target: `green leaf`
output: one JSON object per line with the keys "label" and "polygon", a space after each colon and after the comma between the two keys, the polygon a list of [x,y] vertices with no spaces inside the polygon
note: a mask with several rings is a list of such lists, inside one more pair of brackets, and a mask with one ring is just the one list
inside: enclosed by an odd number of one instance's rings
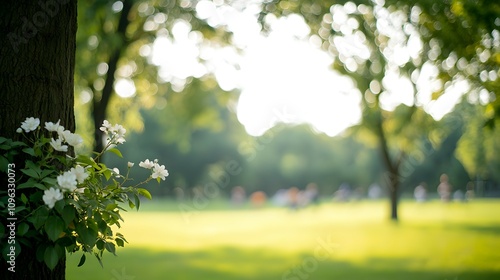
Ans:
{"label": "green leaf", "polygon": [[106,206],[106,210],[110,211],[115,209],[115,208],[119,205],[115,203],[111,203]]}
{"label": "green leaf", "polygon": [[124,247],[124,241],[122,239],[118,238],[115,239],[116,244],[120,247]]}
{"label": "green leaf", "polygon": [[103,240],[99,240],[96,242],[96,246],[98,250],[104,250],[104,248],[105,242]]}
{"label": "green leaf", "polygon": [[136,194],[134,194],[134,198],[136,207],[137,207],[137,211],[139,210],[140,206],[140,199],[138,195]]}
{"label": "green leaf", "polygon": [[109,180],[112,175],[112,172],[108,169],[106,169],[102,172],[106,179],[107,180]]}
{"label": "green leaf", "polygon": [[84,244],[89,246],[92,247],[95,245],[97,237],[97,232],[91,228],[87,228],[84,224],[80,223],[76,225],[76,230],[80,238]]}
{"label": "green leaf", "polygon": [[22,172],[27,175],[33,178],[35,178],[39,179],[40,177],[40,176],[35,170],[31,169],[27,168],[29,169],[21,169],[21,173]]}
{"label": "green leaf", "polygon": [[103,268],[103,264],[100,256],[99,256],[96,252],[95,255],[98,261],[102,268]]}
{"label": "green leaf", "polygon": [[3,157],[5,156],[0,155],[0,172],[7,173],[8,165],[10,162],[10,161],[6,159],[8,158]]}
{"label": "green leaf", "polygon": [[27,162],[26,160],[26,165],[27,169],[29,169],[34,170],[37,174],[41,174],[42,171],[39,165],[29,160]]}
{"label": "green leaf", "polygon": [[0,145],[0,149],[5,150],[10,150],[12,147],[9,145]]}
{"label": "green leaf", "polygon": [[135,204],[133,203],[131,199],[128,199],[128,203],[130,208],[132,209],[135,208]]}
{"label": "green leaf", "polygon": [[18,185],[17,188],[18,189],[30,188],[33,187],[34,184],[38,181],[33,178],[29,178],[26,182],[23,183]]}
{"label": "green leaf", "polygon": [[45,224],[45,230],[48,236],[52,241],[56,241],[57,240],[64,229],[64,223],[59,217],[55,216],[49,216]]}
{"label": "green leaf", "polygon": [[54,210],[55,208],[56,210],[59,214],[62,214],[63,210],[63,209],[66,204],[65,200],[60,200],[56,202],[54,206]]}
{"label": "green leaf", "polygon": [[28,218],[28,222],[29,221],[34,225],[35,229],[39,229],[44,225],[49,213],[48,209],[44,206],[42,206],[33,212],[32,216]]}
{"label": "green leaf", "polygon": [[36,156],[35,152],[33,148],[27,147],[29,148],[24,148],[22,151],[27,154],[28,154],[34,157],[35,156]]}
{"label": "green leaf", "polygon": [[98,170],[100,170],[100,168],[96,162],[95,163],[94,159],[88,156],[82,155],[78,155],[76,158],[76,162],[81,163],[86,166],[91,166]]}
{"label": "green leaf", "polygon": [[85,263],[86,259],[85,252],[80,259],[80,260],[77,266],[80,267]]}
{"label": "green leaf", "polygon": [[36,254],[36,259],[41,262],[45,260],[44,259],[45,250],[47,246],[46,244],[41,244],[37,247]]}
{"label": "green leaf", "polygon": [[29,229],[29,225],[25,223],[20,223],[17,227],[17,234],[18,236],[22,236],[26,234],[27,233]]}
{"label": "green leaf", "polygon": [[123,156],[120,151],[116,148],[112,148],[108,150],[108,151],[113,153],[120,157],[121,158],[123,158]]}
{"label": "green leaf", "polygon": [[152,197],[149,191],[143,188],[138,188],[137,190],[139,194],[151,200],[152,198]]}
{"label": "green leaf", "polygon": [[48,184],[50,186],[52,186],[56,185],[57,181],[57,179],[55,178],[50,177],[46,177],[42,179],[42,182]]}
{"label": "green leaf", "polygon": [[67,226],[72,222],[75,217],[75,209],[74,207],[70,205],[66,205],[63,209],[61,215],[64,221],[66,226]]}
{"label": "green leaf", "polygon": [[123,240],[127,243],[128,243],[128,242],[123,235],[123,234],[117,232],[116,235],[118,237]]}
{"label": "green leaf", "polygon": [[35,183],[34,185],[33,183],[33,187],[35,187],[41,190],[44,190],[49,189],[44,185],[39,183]]}
{"label": "green leaf", "polygon": [[4,137],[0,137],[0,144],[6,142],[7,140],[11,140]]}
{"label": "green leaf", "polygon": [[25,205],[28,201],[28,199],[24,193],[22,193],[20,198],[21,202],[23,202]]}
{"label": "green leaf", "polygon": [[106,242],[105,247],[107,251],[115,255],[116,255],[116,249],[115,244],[114,244],[110,242]]}
{"label": "green leaf", "polygon": [[51,246],[49,246],[45,249],[44,256],[44,260],[45,264],[49,267],[50,270],[53,270],[57,264],[59,260],[56,248]]}
{"label": "green leaf", "polygon": [[45,169],[43,170],[42,170],[40,174],[41,178],[47,177],[49,175],[54,173],[56,171],[49,169]]}
{"label": "green leaf", "polygon": [[107,221],[102,220],[98,223],[98,228],[101,233],[106,234],[107,234],[108,231],[112,232],[111,231],[110,226],[109,228],[106,222]]}

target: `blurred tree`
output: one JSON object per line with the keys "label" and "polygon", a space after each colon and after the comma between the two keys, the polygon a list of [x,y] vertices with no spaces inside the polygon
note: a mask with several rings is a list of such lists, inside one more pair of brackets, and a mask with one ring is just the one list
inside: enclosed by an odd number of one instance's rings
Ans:
{"label": "blurred tree", "polygon": [[[195,16],[195,1],[153,0],[124,0],[122,1],[79,1],[79,30],[77,38],[78,49],[75,85],[77,96],[76,102],[78,106],[77,119],[82,122],[81,129],[94,135],[94,150],[100,150],[103,146],[102,133],[99,128],[105,118],[115,122],[126,122],[126,128],[140,131],[143,126],[140,113],[140,108],[164,107],[170,98],[176,96],[176,92],[182,91],[186,85],[190,83],[195,73],[185,74],[181,77],[159,75],[157,61],[153,61],[154,41],[160,37],[175,41],[176,32],[187,32],[181,36],[195,37],[199,45],[204,38],[218,38],[224,42],[224,33],[211,27]],[[159,56],[168,55],[167,50],[159,49]],[[202,107],[209,115],[211,107]],[[171,69],[183,65],[169,65]],[[91,115],[92,124],[86,123]]]}
{"label": "blurred tree", "polygon": [[[356,4],[349,1],[301,1],[274,1],[265,5],[262,13],[272,13],[285,16],[289,13],[297,13],[302,14],[323,48],[327,50],[335,56],[334,69],[351,77],[364,98],[362,99],[363,109],[362,124],[356,129],[367,135],[373,135],[381,153],[381,158],[386,169],[385,181],[391,204],[391,219],[398,220],[397,207],[401,177],[400,172],[400,167],[406,153],[413,148],[417,139],[415,135],[424,124],[412,121],[418,114],[415,104],[415,84],[411,84],[409,91],[411,96],[405,105],[401,105],[397,108],[390,108],[382,101],[384,94],[389,94],[387,76],[392,75],[398,78],[403,77],[408,81],[414,71],[418,71],[423,65],[422,60],[413,59],[409,56],[398,61],[394,55],[398,48],[406,48],[409,39],[419,35],[411,30],[404,32],[403,27],[406,21],[404,13],[390,10],[382,5],[369,1],[360,1]],[[392,94],[403,94],[397,91]],[[263,16],[264,24],[267,16]]]}
{"label": "blurred tree", "polygon": [[[465,79],[472,85],[469,94],[469,101],[485,105],[485,121],[489,126],[493,126],[496,120],[500,119],[500,2],[488,0],[452,0],[446,1],[418,0],[387,0],[386,3],[407,12],[412,24],[418,30],[424,45],[425,59],[432,62],[439,71],[439,76],[445,85],[450,82],[457,79]],[[437,96],[444,92],[436,92]]]}
{"label": "blurred tree", "polygon": [[[499,100],[491,97],[492,93],[498,94],[499,83],[498,74],[500,40],[498,31],[499,19],[499,4],[481,0],[484,5],[477,5],[477,1],[442,1],[438,4],[433,1],[370,1],[366,0],[342,1],[297,0],[293,1],[270,1],[264,2],[260,19],[264,28],[268,27],[266,23],[275,16],[286,16],[292,13],[301,14],[311,28],[313,41],[335,56],[334,69],[352,78],[363,96],[363,120],[356,133],[370,132],[377,141],[387,173],[386,180],[391,202],[391,219],[397,220],[397,205],[401,180],[401,164],[408,154],[414,152],[423,135],[430,132],[434,122],[427,114],[431,108],[424,106],[426,101],[422,96],[424,74],[437,68],[436,80],[443,81],[433,88],[432,100],[437,100],[448,90],[465,79],[472,85],[481,85],[469,94],[483,97],[483,103],[489,103],[489,110],[493,112]],[[398,97],[400,105],[389,103],[394,97]],[[467,39],[462,38],[467,34]],[[424,107],[425,111],[418,108]]]}
{"label": "blurred tree", "polygon": [[496,171],[500,169],[500,161],[497,155],[500,149],[500,144],[497,140],[500,136],[500,130],[497,126],[491,129],[484,129],[483,125],[486,118],[482,113],[484,108],[479,105],[474,105],[468,104],[468,106],[462,106],[460,113],[468,116],[468,120],[465,126],[463,135],[458,143],[458,148],[456,152],[457,156],[464,165],[469,175],[477,181],[490,181],[498,184],[500,181],[500,174]]}
{"label": "blurred tree", "polygon": [[[74,132],[75,126],[73,107],[74,94],[75,40],[77,29],[77,1],[58,1],[34,3],[30,1],[22,1],[2,1],[0,5],[0,42],[0,90],[2,94],[0,109],[0,130],[3,137],[22,140],[16,130],[27,117],[39,118],[42,124],[47,121],[56,122],[60,119],[61,125]],[[54,244],[48,239],[24,238],[18,237],[13,245],[10,238],[8,243],[17,249],[13,267],[4,259],[2,263],[2,279],[65,279],[65,257],[51,271],[44,262],[38,261],[45,251],[36,248],[45,248],[47,244]],[[1,243],[7,244],[7,215],[6,200],[1,202],[2,208]],[[16,165],[13,169],[18,180],[26,159],[16,156],[11,164]],[[0,173],[2,182],[7,182],[6,164]],[[20,197],[23,193],[29,198],[28,189],[16,191],[16,197]],[[2,183],[2,196],[7,198],[7,183]],[[8,271],[9,266],[14,268],[15,272]],[[7,252],[2,252],[3,257],[7,258]],[[65,254],[64,249],[60,251]]]}

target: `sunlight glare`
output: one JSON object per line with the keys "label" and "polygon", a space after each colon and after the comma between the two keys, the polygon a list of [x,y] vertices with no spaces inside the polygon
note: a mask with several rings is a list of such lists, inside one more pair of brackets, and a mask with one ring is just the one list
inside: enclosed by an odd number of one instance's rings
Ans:
{"label": "sunlight glare", "polygon": [[136,89],[134,82],[130,79],[118,79],[115,84],[114,87],[115,91],[119,96],[123,98],[127,98],[131,97],[135,95]]}
{"label": "sunlight glare", "polygon": [[360,94],[354,92],[352,82],[347,78],[341,76],[330,69],[332,58],[324,52],[314,47],[306,40],[300,40],[296,38],[305,38],[309,31],[302,28],[283,28],[287,26],[306,24],[293,17],[289,22],[277,21],[278,25],[273,30],[268,37],[262,37],[246,49],[244,58],[241,64],[241,86],[242,90],[237,109],[238,118],[250,135],[260,135],[279,122],[290,123],[307,123],[312,124],[314,128],[331,136],[337,135],[348,127],[358,122],[361,115],[359,104],[360,100]]}

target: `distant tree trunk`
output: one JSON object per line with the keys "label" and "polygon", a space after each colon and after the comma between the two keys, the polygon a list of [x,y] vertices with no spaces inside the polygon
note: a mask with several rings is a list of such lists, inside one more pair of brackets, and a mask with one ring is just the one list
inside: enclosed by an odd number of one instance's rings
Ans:
{"label": "distant tree trunk", "polygon": [[398,221],[398,206],[399,194],[400,180],[399,167],[402,154],[397,161],[393,161],[391,158],[385,133],[383,129],[382,122],[382,116],[379,115],[379,118],[377,122],[376,133],[378,137],[379,141],[379,147],[386,170],[384,178],[386,182],[387,186],[388,193],[390,201],[390,219],[394,221]]}
{"label": "distant tree trunk", "polygon": [[[26,117],[40,117],[42,127],[44,122],[60,120],[62,125],[73,132],[75,128],[74,113],[74,75],[77,20],[77,0],[56,0],[42,1],[20,0],[1,0],[0,6],[0,136],[19,140],[19,134],[15,131]],[[52,271],[47,268],[45,264],[36,260],[36,252],[37,244],[33,242],[29,245],[21,244],[21,251],[16,260],[15,273],[7,271],[8,265],[2,258],[1,270],[2,279],[65,279],[65,258]],[[24,159],[17,157],[15,161],[16,167],[16,174],[21,174],[20,169],[24,167]],[[1,173],[1,188],[5,191],[7,178],[5,173]],[[15,197],[22,195],[20,189]],[[5,224],[4,216],[1,222]]]}
{"label": "distant tree trunk", "polygon": [[102,90],[100,98],[94,97],[93,101],[92,114],[94,125],[94,151],[102,151],[104,147],[103,137],[103,133],[100,129],[103,122],[107,117],[108,106],[112,95],[114,91],[113,88],[115,80],[115,73],[117,69],[119,60],[122,54],[123,49],[127,46],[128,42],[126,38],[126,30],[130,22],[128,17],[133,5],[132,0],[124,0],[123,5],[116,32],[120,36],[121,42],[114,51],[112,51],[107,62],[108,66],[108,71],[106,77],[104,86]]}

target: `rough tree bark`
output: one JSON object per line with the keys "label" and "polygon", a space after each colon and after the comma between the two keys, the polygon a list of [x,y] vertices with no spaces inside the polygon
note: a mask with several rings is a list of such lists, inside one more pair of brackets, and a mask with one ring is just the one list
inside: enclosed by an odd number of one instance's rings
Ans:
{"label": "rough tree bark", "polygon": [[[60,121],[65,128],[74,131],[75,127],[74,114],[74,74],[77,19],[77,0],[52,0],[42,1],[20,0],[1,0],[0,5],[0,134],[4,137],[20,140],[16,130],[26,117],[36,117],[40,118],[42,126],[45,121]],[[35,256],[37,244],[25,245],[21,243],[21,249],[16,259],[15,274],[7,270],[8,264],[2,259],[2,279],[65,279],[65,258],[52,271],[47,268],[45,264],[37,261]],[[17,157],[14,162],[17,168],[16,175],[21,173],[19,169],[23,168],[25,161],[21,158]],[[7,177],[5,173],[0,173],[0,187],[3,192],[6,188]],[[5,223],[5,216],[2,212],[2,223]],[[20,189],[15,197],[22,195]],[[5,241],[2,235],[2,243]]]}

